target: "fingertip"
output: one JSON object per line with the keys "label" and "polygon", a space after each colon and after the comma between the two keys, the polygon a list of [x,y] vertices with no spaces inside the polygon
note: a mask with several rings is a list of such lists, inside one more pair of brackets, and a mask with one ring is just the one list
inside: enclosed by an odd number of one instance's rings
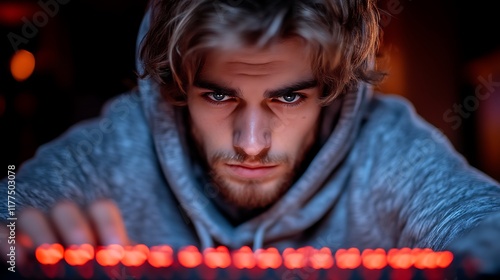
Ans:
{"label": "fingertip", "polygon": [[87,218],[78,205],[72,202],[63,201],[57,204],[52,208],[51,215],[53,221],[66,246],[73,245],[90,244],[95,246],[95,239],[91,227]]}
{"label": "fingertip", "polygon": [[55,234],[52,229],[50,223],[45,216],[41,211],[34,208],[28,207],[30,208],[25,208],[19,213],[18,220],[19,230],[22,234],[26,234],[31,240],[34,247],[40,246],[41,244],[48,243],[56,243],[57,239]]}
{"label": "fingertip", "polygon": [[129,245],[130,241],[126,232],[125,226],[119,207],[113,200],[104,199],[95,202],[88,207],[89,215],[93,223],[98,234],[98,237],[100,244],[105,245],[117,244],[122,245]]}

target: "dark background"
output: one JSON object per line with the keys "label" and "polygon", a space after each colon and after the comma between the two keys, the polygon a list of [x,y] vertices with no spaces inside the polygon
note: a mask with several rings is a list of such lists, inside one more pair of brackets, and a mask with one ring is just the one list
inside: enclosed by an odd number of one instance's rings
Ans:
{"label": "dark background", "polygon": [[[136,34],[146,6],[146,0],[85,0],[53,0],[31,1],[0,1],[0,167],[12,164],[19,165],[32,156],[40,145],[53,139],[77,122],[98,115],[102,105],[108,99],[134,87],[136,83],[134,59]],[[398,94],[408,98],[421,116],[444,132],[456,148],[472,165],[500,181],[500,85],[494,85],[487,99],[474,101],[475,88],[481,84],[481,77],[500,83],[500,26],[498,1],[485,1],[380,0],[378,5],[390,15],[383,18],[384,39],[381,50],[380,65],[389,72],[389,77],[377,88],[382,92]],[[7,34],[15,33],[22,36],[27,21],[34,23],[43,21],[39,14],[45,12],[47,19],[25,43],[20,44],[18,48],[27,50],[34,54],[36,62],[35,72],[26,80],[19,82],[11,76],[9,63],[15,51]],[[57,12],[49,15],[43,9],[41,2],[57,4]],[[462,106],[462,113],[452,111],[457,106]]]}

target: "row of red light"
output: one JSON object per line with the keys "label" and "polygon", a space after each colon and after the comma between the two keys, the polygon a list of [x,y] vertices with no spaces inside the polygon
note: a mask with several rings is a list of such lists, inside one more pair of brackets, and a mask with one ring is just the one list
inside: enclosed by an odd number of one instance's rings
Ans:
{"label": "row of red light", "polygon": [[[453,254],[448,251],[436,252],[430,249],[409,248],[393,249],[386,251],[382,249],[366,249],[361,252],[357,248],[339,249],[333,255],[329,248],[316,249],[312,247],[304,247],[297,249],[286,248],[281,255],[276,248],[260,249],[255,252],[246,246],[232,252],[225,247],[209,248],[201,252],[194,246],[187,246],[177,252],[177,261],[185,268],[195,268],[203,263],[209,268],[226,268],[232,265],[239,269],[251,269],[257,267],[261,269],[278,268],[282,265],[289,269],[298,269],[308,267],[316,269],[329,269],[335,265],[341,269],[354,269],[362,266],[368,269],[382,269],[387,266],[397,269],[408,269],[412,267],[419,269],[447,268],[453,261]],[[121,263],[126,266],[139,266],[147,262],[154,267],[168,267],[173,264],[175,255],[173,249],[169,246],[154,246],[150,248],[144,245],[127,246],[113,245],[98,248],[95,252],[91,245],[86,244],[77,246],[73,245],[66,249],[59,244],[44,244],[36,249],[36,258],[41,264],[48,265],[55,264],[64,259],[69,265],[80,266],[95,258],[98,264],[102,266],[113,266]]]}

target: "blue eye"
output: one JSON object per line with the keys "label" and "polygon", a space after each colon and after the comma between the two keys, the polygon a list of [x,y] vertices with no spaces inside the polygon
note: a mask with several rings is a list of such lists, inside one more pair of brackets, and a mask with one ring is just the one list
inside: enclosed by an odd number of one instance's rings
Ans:
{"label": "blue eye", "polygon": [[212,93],[207,93],[206,96],[210,99],[217,102],[222,102],[227,100],[231,98],[228,95],[220,93],[214,92],[210,92]]}
{"label": "blue eye", "polygon": [[293,93],[288,93],[284,95],[277,98],[277,100],[278,100],[285,103],[291,103],[296,102],[299,98],[303,97],[300,94],[292,92]]}

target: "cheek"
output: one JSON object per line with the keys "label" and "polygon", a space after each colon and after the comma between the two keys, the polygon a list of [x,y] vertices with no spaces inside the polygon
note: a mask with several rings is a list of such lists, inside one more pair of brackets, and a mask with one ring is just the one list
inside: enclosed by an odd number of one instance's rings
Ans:
{"label": "cheek", "polygon": [[301,114],[287,120],[284,125],[284,129],[275,130],[273,145],[276,149],[290,154],[294,153],[298,155],[302,153],[312,145],[316,139],[317,135],[317,130],[319,126],[319,114],[312,110],[311,113]]}
{"label": "cheek", "polygon": [[217,112],[201,106],[195,102],[190,105],[188,104],[189,108],[191,127],[191,131],[199,146],[200,144],[209,155],[215,150],[227,149],[228,142],[230,146],[231,135],[227,118],[220,117]]}

